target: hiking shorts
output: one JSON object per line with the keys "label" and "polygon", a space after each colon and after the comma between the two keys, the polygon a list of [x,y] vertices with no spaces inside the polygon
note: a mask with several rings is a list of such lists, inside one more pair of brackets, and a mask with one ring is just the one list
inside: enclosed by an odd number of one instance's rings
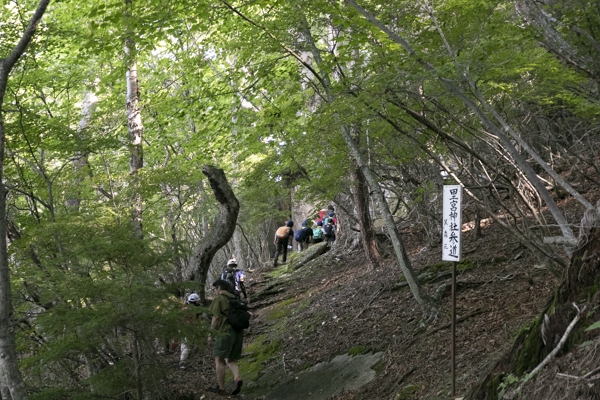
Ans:
{"label": "hiking shorts", "polygon": [[243,337],[243,331],[237,331],[231,328],[228,333],[220,337],[217,337],[215,343],[213,351],[214,356],[216,356],[233,361],[237,360],[241,358],[242,351]]}

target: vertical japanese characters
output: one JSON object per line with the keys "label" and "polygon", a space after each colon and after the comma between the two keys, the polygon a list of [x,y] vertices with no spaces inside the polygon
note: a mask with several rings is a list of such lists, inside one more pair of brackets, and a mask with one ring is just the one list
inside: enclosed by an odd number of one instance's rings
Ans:
{"label": "vertical japanese characters", "polygon": [[449,261],[460,261],[461,257],[461,237],[462,215],[461,211],[462,195],[462,187],[459,185],[444,185],[443,208],[443,237],[442,260]]}

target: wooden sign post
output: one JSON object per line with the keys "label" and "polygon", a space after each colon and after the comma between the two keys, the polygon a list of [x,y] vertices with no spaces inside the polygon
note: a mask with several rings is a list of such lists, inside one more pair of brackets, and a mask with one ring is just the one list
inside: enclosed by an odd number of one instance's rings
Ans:
{"label": "wooden sign post", "polygon": [[455,364],[456,300],[456,268],[457,262],[461,261],[462,202],[462,187],[459,185],[444,185],[443,192],[443,222],[442,261],[452,261],[452,306],[451,339],[451,395],[455,397]]}

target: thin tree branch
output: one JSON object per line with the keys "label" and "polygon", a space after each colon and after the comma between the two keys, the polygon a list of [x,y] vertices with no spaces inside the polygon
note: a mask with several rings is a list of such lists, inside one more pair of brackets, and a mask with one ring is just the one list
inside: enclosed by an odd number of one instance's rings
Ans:
{"label": "thin tree branch", "polygon": [[50,1],[51,0],[41,0],[38,5],[36,10],[31,18],[27,27],[21,38],[8,57],[3,60],[1,60],[3,65],[0,69],[0,73],[7,77],[9,73],[22,55],[31,41],[38,25]]}
{"label": "thin tree branch", "polygon": [[524,380],[516,390],[516,394],[520,392],[527,381],[528,381],[532,378],[552,360],[565,344],[569,335],[579,320],[583,311],[585,311],[585,306],[580,310],[574,302],[573,305],[577,311],[577,314],[571,323],[570,323],[558,344],[552,351],[531,373],[527,374]]}
{"label": "thin tree branch", "polygon": [[270,37],[274,40],[288,53],[294,57],[297,61],[311,72],[319,81],[323,87],[327,87],[319,73],[309,64],[302,59],[302,57],[289,47],[282,42],[273,34],[264,27],[248,17],[232,6],[226,2],[227,1],[222,0],[222,3],[233,12],[241,18],[264,32]]}

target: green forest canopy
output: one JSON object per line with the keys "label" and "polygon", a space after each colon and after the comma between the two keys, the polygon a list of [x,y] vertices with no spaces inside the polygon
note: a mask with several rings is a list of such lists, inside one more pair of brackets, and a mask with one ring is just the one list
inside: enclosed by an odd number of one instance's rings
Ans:
{"label": "green forest canopy", "polygon": [[[92,392],[114,396],[143,382],[143,390],[155,394],[161,365],[152,361],[154,339],[175,335],[179,295],[198,287],[184,276],[195,248],[219,213],[200,166],[208,163],[224,170],[241,204],[237,235],[228,249],[256,266],[269,259],[272,227],[290,217],[292,196],[309,196],[312,203],[334,199],[350,226],[357,223],[351,188],[361,184],[352,173],[358,166],[384,190],[392,213],[401,217],[417,212],[430,240],[439,240],[440,168],[467,189],[467,197],[483,215],[517,210],[539,221],[540,230],[530,230],[510,220],[504,227],[556,272],[565,265],[567,253],[544,244],[542,236],[570,235],[569,221],[557,208],[548,222],[539,210],[550,203],[543,189],[551,183],[556,192],[568,192],[599,184],[588,177],[586,170],[597,167],[599,49],[597,38],[598,14],[586,11],[597,6],[588,1],[550,1],[543,11],[530,0],[512,2],[451,0],[442,2],[386,1],[276,1],[232,2],[111,0],[79,2],[64,0],[50,3],[30,45],[12,71],[1,106],[6,151],[3,182],[7,190],[6,213],[17,350],[31,398],[47,398],[49,392],[79,396]],[[6,57],[19,40],[37,2],[3,0],[0,12],[0,57]],[[137,66],[139,115],[143,128],[143,165],[131,174],[132,143],[128,124],[126,72]],[[132,231],[132,210],[140,199],[143,240]],[[559,181],[551,173],[575,167],[578,186]],[[184,332],[199,340],[206,332]],[[133,357],[123,357],[133,346],[139,350]],[[382,205],[370,209],[377,217]]]}

